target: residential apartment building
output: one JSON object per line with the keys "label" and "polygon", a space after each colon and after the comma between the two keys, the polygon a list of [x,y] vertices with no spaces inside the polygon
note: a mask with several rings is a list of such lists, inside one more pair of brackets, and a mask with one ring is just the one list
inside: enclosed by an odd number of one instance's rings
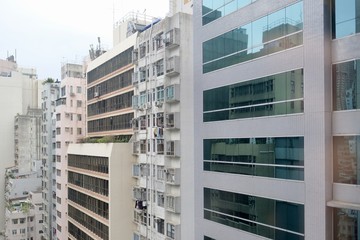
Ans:
{"label": "residential apartment building", "polygon": [[24,173],[37,172],[39,177],[41,176],[41,172],[40,168],[42,163],[41,160],[41,145],[42,141],[41,137],[42,109],[29,109],[26,115],[16,115],[14,121],[15,121],[14,125],[15,155],[15,164],[17,167],[19,172]]}
{"label": "residential apartment building", "polygon": [[5,239],[14,240],[28,239],[33,240],[40,239],[43,231],[42,228],[42,202],[41,179],[36,173],[19,173],[16,167],[6,169],[5,186],[5,202],[6,206],[5,213]]}
{"label": "residential apartment building", "polygon": [[52,224],[53,239],[68,239],[67,216],[68,216],[67,205],[67,184],[68,176],[66,171],[68,158],[67,155],[67,150],[70,143],[78,143],[84,139],[86,130],[85,125],[85,120],[86,116],[85,112],[86,100],[86,79],[84,78],[83,65],[67,63],[61,67],[61,75],[62,77],[60,85],[60,95],[56,102],[55,112],[56,116],[55,130],[56,134],[56,148],[54,152],[56,161],[55,167],[56,171],[54,175],[56,182],[56,186],[53,190],[52,199],[52,205],[56,204],[56,209],[53,209],[53,216],[56,216],[56,220]]}
{"label": "residential apartment building", "polygon": [[162,20],[156,20],[146,29],[139,33],[133,55],[135,70],[133,81],[135,88],[132,103],[135,114],[132,124],[134,134],[132,139],[133,145],[133,154],[137,157],[133,165],[133,176],[136,180],[136,184],[133,189],[134,211],[133,217],[137,227],[133,236],[133,240],[148,239],[191,239],[181,236],[188,230],[182,226],[184,220],[181,209],[186,209],[190,199],[185,198],[182,193],[188,191],[183,188],[183,183],[190,184],[185,173],[193,163],[193,122],[192,55],[192,16],[177,9],[173,14]]}
{"label": "residential apartment building", "polygon": [[[15,133],[14,122],[14,118],[17,114],[21,115],[25,115],[29,108],[40,108],[42,82],[36,78],[36,69],[29,69],[19,68],[13,57],[10,57],[6,60],[0,60],[0,106],[2,110],[0,121],[0,134],[4,140],[0,144],[0,151],[3,159],[0,162],[0,192],[4,192],[5,180],[5,169],[14,165],[14,155],[15,143],[14,139]],[[5,201],[0,201],[0,224],[1,228],[0,232],[2,235],[5,224],[4,220],[5,216]],[[33,74],[29,74],[30,71]]]}
{"label": "residential apartment building", "polygon": [[56,143],[56,122],[57,118],[55,110],[56,105],[61,104],[61,100],[57,101],[59,97],[59,83],[51,81],[44,82],[42,94],[42,108],[43,112],[42,125],[42,185],[43,211],[43,239],[53,239],[52,237],[54,233],[53,229],[57,229],[53,225],[56,220],[56,199],[53,200],[54,195],[56,195],[56,159],[55,155]]}
{"label": "residential apartment building", "polygon": [[360,198],[359,183],[359,130],[357,122],[360,116],[359,105],[359,67],[360,52],[359,41],[360,1],[310,1],[288,0],[284,1],[250,0],[228,1],[204,0],[194,2],[194,69],[195,109],[195,151],[194,172],[189,172],[188,176],[195,184],[187,188],[196,202],[187,210],[195,212],[195,218],[189,225],[187,239],[225,240],[240,239],[293,239],[322,240],[359,239]]}

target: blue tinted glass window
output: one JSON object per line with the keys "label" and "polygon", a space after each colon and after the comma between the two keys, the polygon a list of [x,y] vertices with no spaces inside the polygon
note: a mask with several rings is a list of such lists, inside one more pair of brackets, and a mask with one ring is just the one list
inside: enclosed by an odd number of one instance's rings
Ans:
{"label": "blue tinted glass window", "polygon": [[[246,25],[230,31],[207,41],[203,42],[203,73],[209,72],[243,62],[273,53],[297,46],[302,45],[302,10],[303,6],[302,2],[299,2],[277,11],[254,21]],[[233,4],[233,1],[225,3],[228,4]],[[218,10],[220,11],[222,15],[222,10]]]}
{"label": "blue tinted glass window", "polygon": [[333,6],[334,10],[333,19],[333,38],[339,38],[357,33],[359,33],[360,29],[360,0],[333,0]]}
{"label": "blue tinted glass window", "polygon": [[255,0],[205,0],[203,1],[202,10],[202,20],[203,25],[205,25],[217,19],[232,13],[233,12],[237,11],[238,9],[242,8],[251,3],[257,1]]}

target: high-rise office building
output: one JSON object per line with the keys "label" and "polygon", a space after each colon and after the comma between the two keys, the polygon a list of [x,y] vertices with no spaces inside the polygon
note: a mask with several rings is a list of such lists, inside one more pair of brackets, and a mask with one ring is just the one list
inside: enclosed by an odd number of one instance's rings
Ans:
{"label": "high-rise office building", "polygon": [[205,0],[194,2],[194,68],[195,110],[195,162],[194,175],[189,175],[196,184],[188,189],[194,194],[195,204],[191,206],[195,214],[193,226],[187,230],[195,234],[188,239],[226,240],[239,239],[294,239],[321,240],[360,239],[360,198],[359,183],[360,150],[358,121],[360,117],[359,104],[360,24],[360,1],[310,1],[288,0],[283,1],[251,0],[226,1]]}
{"label": "high-rise office building", "polygon": [[[114,26],[114,31],[118,42],[112,49],[105,52],[100,50],[100,46],[94,51],[90,50],[92,60],[87,67],[87,83],[86,87],[87,95],[86,138],[83,143],[69,145],[67,164],[67,191],[68,223],[68,239],[131,239],[135,226],[132,218],[133,202],[131,198],[132,188],[134,181],[131,176],[131,165],[134,161],[131,151],[131,146],[128,142],[132,135],[131,120],[134,116],[134,111],[131,107],[131,101],[133,94],[132,78],[133,72],[132,53],[136,40],[136,33],[138,29],[144,27],[143,21],[139,21],[140,15],[131,14]],[[129,28],[125,26],[133,26],[134,28]]]}

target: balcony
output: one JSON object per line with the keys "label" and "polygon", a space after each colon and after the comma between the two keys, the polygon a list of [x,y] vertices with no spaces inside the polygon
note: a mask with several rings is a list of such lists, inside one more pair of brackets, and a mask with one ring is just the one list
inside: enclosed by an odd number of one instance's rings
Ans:
{"label": "balcony", "polygon": [[146,189],[145,188],[141,188],[135,187],[133,189],[133,199],[139,201],[147,201],[146,193]]}
{"label": "balcony", "polygon": [[168,168],[170,169],[166,169],[166,182],[167,184],[176,185],[180,185],[180,168]]}
{"label": "balcony", "polygon": [[180,213],[181,207],[181,205],[180,196],[176,196],[166,195],[165,202],[165,208],[168,212],[169,211],[176,213]]}
{"label": "balcony", "polygon": [[178,28],[174,28],[165,33],[165,38],[163,40],[165,44],[165,47],[168,49],[174,48],[180,45],[180,32]]}
{"label": "balcony", "polygon": [[180,141],[178,140],[174,140],[172,141],[167,141],[166,144],[166,156],[173,157],[179,157],[180,155]]}
{"label": "balcony", "polygon": [[174,56],[169,58],[166,60],[166,76],[170,76],[169,77],[177,75],[180,73],[180,61],[178,56]]}
{"label": "balcony", "polygon": [[165,89],[165,100],[167,103],[171,103],[180,101],[180,86],[179,84],[175,84],[173,85],[167,86]]}
{"label": "balcony", "polygon": [[179,112],[175,112],[173,113],[167,113],[165,116],[165,129],[170,130],[176,129],[180,129],[180,114]]}

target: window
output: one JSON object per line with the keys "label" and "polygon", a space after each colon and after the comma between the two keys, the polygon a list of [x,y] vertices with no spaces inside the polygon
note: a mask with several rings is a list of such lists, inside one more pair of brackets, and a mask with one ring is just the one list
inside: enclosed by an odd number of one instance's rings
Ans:
{"label": "window", "polygon": [[157,205],[160,207],[164,207],[164,203],[165,201],[164,197],[164,193],[162,192],[157,192]]}
{"label": "window", "polygon": [[298,180],[304,180],[304,137],[278,137],[276,138],[242,138],[220,139],[204,139],[204,158],[203,169],[206,171],[223,172],[235,174],[251,175],[274,178]]}
{"label": "window", "polygon": [[56,134],[59,135],[61,134],[61,128],[59,127],[57,128],[56,129]]}
{"label": "window", "polygon": [[25,234],[26,230],[27,229],[22,228],[21,230],[20,228],[20,234]]}
{"label": "window", "polygon": [[82,128],[77,128],[77,135],[81,135],[82,133]]}
{"label": "window", "polygon": [[333,12],[333,21],[332,25],[333,29],[333,38],[339,38],[357,33],[359,33],[360,16],[359,1],[357,0],[349,0],[345,1],[337,0],[332,0]]}
{"label": "window", "polygon": [[224,5],[224,1],[212,0],[205,0],[203,1],[202,12],[202,24],[205,25],[217,19],[227,15],[252,3],[256,1],[257,0],[231,0],[225,1]]}
{"label": "window", "polygon": [[108,173],[108,158],[104,157],[90,156],[85,156],[72,154],[68,154],[68,166],[83,169],[94,171],[102,173]]}
{"label": "window", "polygon": [[158,218],[156,222],[157,230],[159,233],[164,234],[164,219]]}
{"label": "window", "polygon": [[129,114],[124,114],[106,118],[104,118],[96,120],[88,121],[88,131],[89,133],[103,131],[119,130],[126,129],[131,129],[131,121],[134,117],[134,113],[127,113]]}
{"label": "window", "polygon": [[77,120],[80,121],[82,120],[82,115],[81,114],[77,114]]}
{"label": "window", "polygon": [[56,148],[61,148],[61,142],[59,141],[60,142],[56,142]]}
{"label": "window", "polygon": [[[303,69],[300,69],[264,77],[226,86],[204,91],[203,97],[204,109],[203,121],[206,122],[245,118],[301,113],[304,111],[303,74]],[[218,99],[224,99],[219,102]]]}
{"label": "window", "polygon": [[57,225],[57,229],[60,233],[62,229],[60,225],[58,223]]}
{"label": "window", "polygon": [[81,107],[82,105],[82,101],[81,100],[77,100],[77,107]]}
{"label": "window", "polygon": [[333,225],[334,223],[333,228],[334,232],[333,234],[334,240],[349,239],[358,239],[359,237],[359,224],[358,224],[360,220],[360,212],[359,210],[351,209],[339,209],[335,208],[333,212],[333,220],[334,218]]}
{"label": "window", "polygon": [[19,223],[20,221],[20,224],[26,223],[25,222],[26,219],[25,218],[20,218]]}
{"label": "window", "polygon": [[333,111],[343,110],[347,110],[360,109],[360,92],[359,88],[360,84],[360,59],[336,64],[333,65],[333,72],[332,76],[333,80]]}
{"label": "window", "polygon": [[59,169],[55,170],[57,171],[57,176],[61,176],[61,170]]}
{"label": "window", "polygon": [[353,136],[337,136],[333,137],[333,158],[334,156],[333,162],[334,166],[333,167],[333,174],[334,182],[339,183],[347,184],[360,185],[359,179],[360,177],[360,153],[359,149],[360,143],[360,135],[355,135]]}
{"label": "window", "polygon": [[56,115],[56,120],[59,121],[61,120],[61,115],[62,114],[58,113]]}
{"label": "window", "polygon": [[12,235],[16,235],[17,234],[17,230],[15,229],[12,230]]}
{"label": "window", "polygon": [[[303,41],[302,28],[303,30],[303,2],[301,1],[276,12],[272,13],[245,25],[239,27],[207,41],[203,42],[203,73],[206,73],[247,61],[301,45]],[[219,3],[222,1],[214,1]]]}
{"label": "window", "polygon": [[164,180],[165,178],[165,170],[164,166],[159,166],[158,164],[157,169],[157,180]]}
{"label": "window", "polygon": [[77,93],[81,93],[82,91],[82,90],[81,86],[77,86]]}
{"label": "window", "polygon": [[160,76],[164,74],[164,60],[162,59],[158,61],[155,64],[156,76]]}
{"label": "window", "polygon": [[61,88],[61,97],[64,97],[66,94],[66,86],[65,86]]}
{"label": "window", "polygon": [[87,74],[87,78],[88,84],[95,81],[100,78],[110,73],[127,65],[132,63],[132,57],[133,47],[131,47],[109,60],[92,70]]}
{"label": "window", "polygon": [[[262,236],[263,237],[271,239],[293,239],[304,240],[304,205],[272,199],[253,196],[249,195],[218,190],[216,189],[204,188],[204,218],[214,222]],[[257,230],[261,228],[261,232]]]}
{"label": "window", "polygon": [[96,234],[102,239],[104,239],[108,240],[109,238],[109,231],[108,226],[107,226],[90,216],[69,205],[68,210],[68,215],[76,221],[78,222]]}
{"label": "window", "polygon": [[61,204],[61,198],[59,197],[57,197],[57,203],[60,204]]}
{"label": "window", "polygon": [[12,219],[12,223],[14,224],[18,224],[18,219]]}
{"label": "window", "polygon": [[166,235],[171,238],[174,239],[175,237],[175,228],[173,224],[167,223],[167,230]]}

